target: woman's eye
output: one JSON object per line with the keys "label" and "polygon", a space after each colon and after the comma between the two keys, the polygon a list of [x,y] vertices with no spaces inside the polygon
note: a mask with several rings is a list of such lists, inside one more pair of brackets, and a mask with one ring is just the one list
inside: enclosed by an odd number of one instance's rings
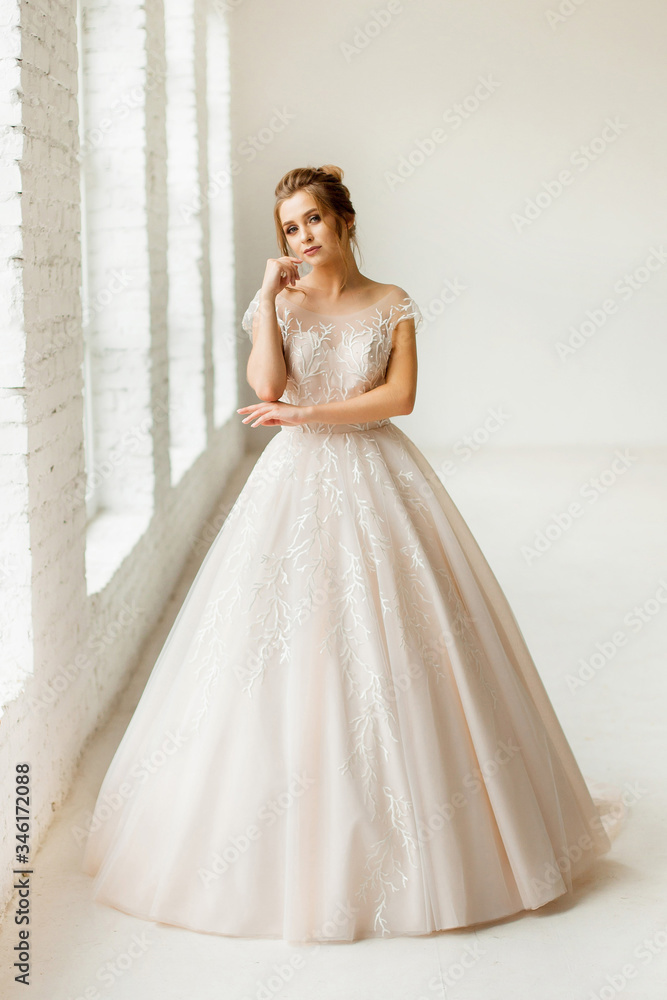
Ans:
{"label": "woman's eye", "polygon": [[[320,222],[320,218],[318,214],[313,214],[309,219],[309,221],[315,220]],[[295,227],[294,228],[293,226],[288,228],[288,230],[286,230],[286,234],[289,235],[292,233]]]}

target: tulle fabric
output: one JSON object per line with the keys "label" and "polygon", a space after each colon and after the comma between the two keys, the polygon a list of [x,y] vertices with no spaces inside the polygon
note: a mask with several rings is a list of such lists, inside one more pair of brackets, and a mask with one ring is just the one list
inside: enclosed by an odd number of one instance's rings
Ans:
{"label": "tulle fabric", "polygon": [[[368,432],[316,434],[285,427],[268,444],[202,564],[103,783],[86,849],[84,870],[95,877],[94,898],[148,919],[229,935],[279,937],[294,941],[346,940],[375,935],[419,934],[481,922],[543,905],[571,888],[573,879],[611,846],[602,817],[610,798],[593,801],[501,589],[451,499],[422,454],[404,433],[392,424]],[[611,833],[621,814],[612,810]]]}
{"label": "tulle fabric", "polygon": [[[583,778],[507,600],[456,506],[421,451],[390,419],[357,424],[284,426],[267,444],[201,565],[102,784],[90,823],[83,862],[96,900],[137,916],[204,932],[304,942],[429,933],[489,921],[542,905],[570,890],[574,879],[610,848],[625,816],[620,791]],[[424,322],[417,305],[400,287],[393,287],[381,302],[350,317],[318,317],[294,304],[275,301],[288,372],[284,401],[318,403],[351,397],[383,383],[395,325],[403,319]],[[242,319],[250,338],[259,290]]]}

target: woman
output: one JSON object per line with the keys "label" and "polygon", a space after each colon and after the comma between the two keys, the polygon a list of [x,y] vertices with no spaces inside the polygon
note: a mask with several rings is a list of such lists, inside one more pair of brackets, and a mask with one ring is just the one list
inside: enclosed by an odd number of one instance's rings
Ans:
{"label": "woman", "polygon": [[426,458],[390,418],[412,412],[417,382],[416,332],[423,319],[415,302],[400,286],[373,281],[362,274],[355,261],[355,213],[339,167],[292,169],[276,187],[275,221],[281,255],[271,260],[241,323],[252,341],[246,376],[261,401],[237,410],[251,426],[278,425],[200,567],[101,787],[84,857],[97,900],[145,918],[213,933],[304,942],[422,934],[494,920],[543,905],[571,889],[573,879],[610,848],[611,823],[591,797],[501,588],[457,509]]}

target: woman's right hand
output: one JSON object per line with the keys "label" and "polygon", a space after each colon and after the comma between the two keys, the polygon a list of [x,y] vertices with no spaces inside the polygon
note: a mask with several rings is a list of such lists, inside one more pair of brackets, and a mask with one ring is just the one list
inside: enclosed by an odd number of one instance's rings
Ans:
{"label": "woman's right hand", "polygon": [[262,295],[269,295],[274,298],[285,287],[289,284],[295,285],[300,278],[298,270],[299,264],[303,263],[302,259],[288,256],[282,256],[276,259],[268,258],[262,285]]}

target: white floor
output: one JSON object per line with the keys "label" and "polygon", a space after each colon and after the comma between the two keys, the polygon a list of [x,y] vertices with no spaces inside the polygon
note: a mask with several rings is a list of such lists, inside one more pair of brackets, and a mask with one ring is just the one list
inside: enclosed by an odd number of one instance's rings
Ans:
{"label": "white floor", "polygon": [[[283,942],[226,938],[145,922],[89,900],[90,879],[79,870],[82,846],[74,834],[92,807],[103,776],[197,567],[190,566],[111,722],[95,738],[85,756],[76,785],[34,861],[32,986],[27,992],[12,980],[16,929],[8,914],[0,932],[0,996],[29,996],[34,1000],[155,1000],[376,1000],[614,1000],[663,1000],[667,995],[667,808],[664,773],[667,676],[667,605],[660,603],[660,580],[667,582],[667,457],[664,453],[636,450],[627,468],[603,494],[589,481],[612,466],[614,447],[597,451],[479,453],[443,480],[479,542],[509,598],[584,775],[626,788],[630,814],[613,848],[577,886],[572,896],[497,924],[421,937],[297,947]],[[583,513],[568,527],[530,562],[520,550],[577,499]],[[594,655],[597,642],[603,650],[587,681],[577,684],[580,662]],[[612,656],[617,632],[627,638]],[[427,454],[437,470],[443,458]]]}

